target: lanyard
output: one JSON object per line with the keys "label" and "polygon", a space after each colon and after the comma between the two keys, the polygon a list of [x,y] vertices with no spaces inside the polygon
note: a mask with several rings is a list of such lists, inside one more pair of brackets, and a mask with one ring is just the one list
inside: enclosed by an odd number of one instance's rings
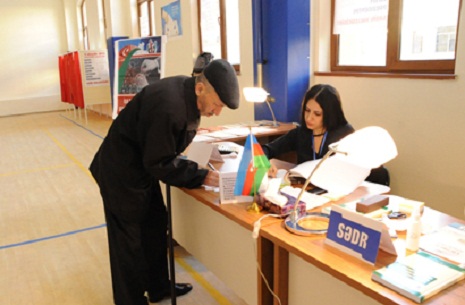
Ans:
{"label": "lanyard", "polygon": [[[319,156],[322,149],[322,148],[325,142],[327,135],[327,130],[324,134],[320,147],[318,154]],[[312,134],[312,144],[313,156],[313,160],[316,160],[315,145],[314,146],[315,140],[314,142],[314,137]]]}

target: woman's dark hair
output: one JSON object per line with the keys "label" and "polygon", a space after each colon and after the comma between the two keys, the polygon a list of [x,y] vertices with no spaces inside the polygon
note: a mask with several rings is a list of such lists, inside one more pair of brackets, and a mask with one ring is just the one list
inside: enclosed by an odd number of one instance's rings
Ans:
{"label": "woman's dark hair", "polygon": [[301,124],[303,128],[307,128],[305,122],[305,109],[306,105],[309,100],[313,99],[319,104],[323,111],[323,126],[328,130],[333,130],[348,123],[343,112],[341,100],[338,92],[333,86],[326,84],[318,84],[311,87],[306,93],[303,100],[301,110]]}

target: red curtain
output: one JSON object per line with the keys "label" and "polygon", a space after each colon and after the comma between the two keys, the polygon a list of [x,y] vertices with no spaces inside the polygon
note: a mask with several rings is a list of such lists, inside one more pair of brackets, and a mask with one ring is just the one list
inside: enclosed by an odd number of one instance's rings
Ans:
{"label": "red curtain", "polygon": [[74,105],[79,108],[84,108],[85,104],[84,103],[82,80],[80,68],[79,54],[78,50],[74,52],[71,52],[61,56],[59,56],[59,66],[61,98],[62,102],[70,103]]}

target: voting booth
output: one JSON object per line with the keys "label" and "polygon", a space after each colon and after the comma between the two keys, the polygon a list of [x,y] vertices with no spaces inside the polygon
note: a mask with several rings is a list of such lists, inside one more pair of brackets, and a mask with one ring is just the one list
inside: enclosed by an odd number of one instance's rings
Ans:
{"label": "voting booth", "polygon": [[60,85],[61,101],[70,104],[71,107],[80,114],[80,109],[84,110],[84,114],[87,122],[87,115],[86,111],[89,106],[101,104],[111,104],[111,98],[109,70],[107,50],[89,50],[85,51],[75,51],[60,55],[58,59],[59,63]]}

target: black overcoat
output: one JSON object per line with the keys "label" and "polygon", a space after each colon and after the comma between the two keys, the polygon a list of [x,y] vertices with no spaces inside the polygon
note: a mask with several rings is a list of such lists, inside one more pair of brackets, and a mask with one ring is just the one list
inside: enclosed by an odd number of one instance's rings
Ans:
{"label": "black overcoat", "polygon": [[154,196],[158,197],[158,201],[163,200],[159,184],[159,180],[174,186],[193,188],[201,185],[208,171],[204,169],[199,169],[197,163],[179,157],[193,139],[200,122],[200,114],[197,107],[195,89],[195,79],[191,77],[180,76],[165,78],[147,86],[130,101],[113,122],[107,135],[91,163],[90,169],[100,188],[104,201],[105,207],[117,215],[121,215],[133,220],[142,217]]}

